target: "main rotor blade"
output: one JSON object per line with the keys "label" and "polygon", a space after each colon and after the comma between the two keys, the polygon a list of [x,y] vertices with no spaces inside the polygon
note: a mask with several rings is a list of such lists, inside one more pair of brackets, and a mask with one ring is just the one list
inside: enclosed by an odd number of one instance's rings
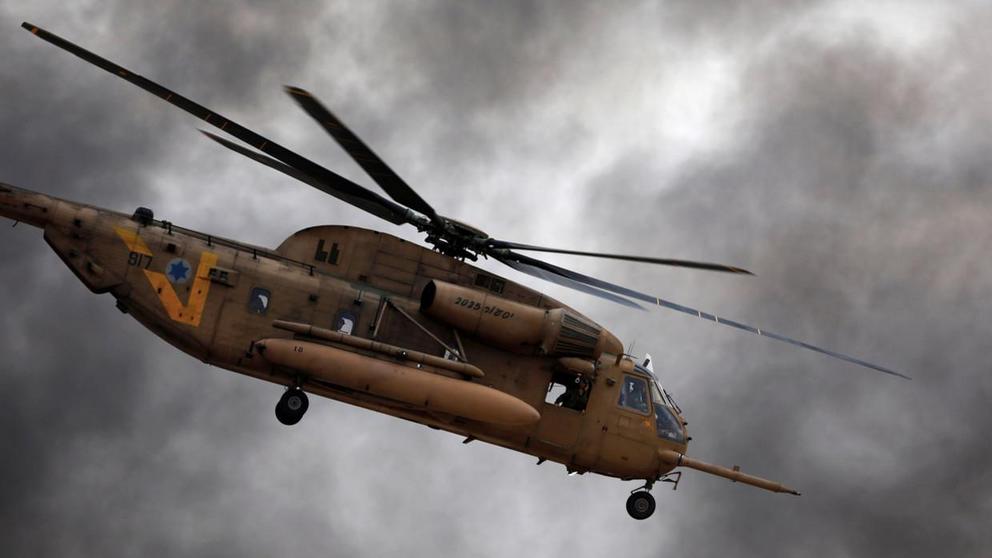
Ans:
{"label": "main rotor blade", "polygon": [[640,310],[645,310],[640,304],[620,296],[546,270],[540,267],[498,256],[493,257],[500,262],[523,273],[560,285],[622,305]]}
{"label": "main rotor blade", "polygon": [[354,133],[315,97],[309,92],[301,88],[285,85],[285,90],[303,109],[309,115],[321,125],[332,137],[375,181],[392,199],[427,216],[433,221],[439,221],[439,217],[433,207],[424,200]]}
{"label": "main rotor blade", "polygon": [[[727,319],[686,306],[682,305],[576,272],[520,254],[512,252],[496,259],[512,267],[518,268],[507,262],[513,260],[522,265],[528,265],[569,280],[574,283],[584,284],[670,309],[741,330],[787,343],[881,372],[907,379],[912,378],[899,372],[852,357],[762,329]],[[560,282],[559,284],[576,288],[570,283]]]}
{"label": "main rotor blade", "polygon": [[621,255],[550,248],[493,239],[489,243],[491,247],[499,249],[507,249],[556,253],[602,258],[687,268],[742,274],[753,275],[750,271],[736,267],[722,264],[650,257],[631,255]]}
{"label": "main rotor blade", "polygon": [[[167,102],[239,139],[288,166],[296,169],[312,179],[302,181],[314,187],[314,180],[322,184],[321,190],[353,205],[356,200],[363,200],[362,209],[369,211],[371,207],[378,206],[383,209],[371,212],[379,216],[383,213],[403,215],[407,209],[368,190],[300,155],[183,96],[114,63],[48,31],[24,21],[21,26],[40,38],[163,99]],[[390,222],[397,222],[393,217]]]}
{"label": "main rotor blade", "polygon": [[379,204],[371,203],[364,199],[354,198],[335,191],[322,182],[298,170],[275,159],[204,130],[199,130],[208,138],[233,151],[298,180],[315,188],[329,194],[394,224],[401,225],[409,222],[409,210],[405,208],[400,208],[404,213],[399,213]]}

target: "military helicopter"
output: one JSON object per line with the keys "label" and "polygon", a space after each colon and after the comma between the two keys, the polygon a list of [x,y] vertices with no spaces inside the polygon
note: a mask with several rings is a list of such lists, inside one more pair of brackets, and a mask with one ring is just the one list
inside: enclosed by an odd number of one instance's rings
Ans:
{"label": "military helicopter", "polygon": [[476,228],[440,214],[307,90],[288,86],[286,91],[371,177],[391,199],[383,197],[181,95],[30,23],[21,26],[40,38],[159,97],[243,143],[202,132],[217,143],[395,225],[412,225],[425,236],[430,249],[381,232],[346,226],[316,226],[296,232],[274,250],[251,245],[180,227],[141,207],[129,215],[0,184],[0,215],[43,229],[45,241],[91,292],[112,294],[119,309],[180,350],[209,364],[284,386],[274,412],[283,425],[297,424],[308,410],[310,393],[465,436],[464,442],[483,441],[564,465],[569,474],[593,473],[645,483],[630,494],[625,508],[634,519],[651,517],[657,503],[649,492],[658,481],[678,486],[682,466],[779,493],[800,494],[783,484],[685,456],[689,438],[683,411],[659,381],[649,360],[636,362],[616,336],[576,310],[544,294],[466,263],[488,257],[520,272],[636,309],[656,305],[817,352],[891,375],[908,378],[899,372],[541,261],[522,252],[558,253],[741,274],[749,271],[721,264],[549,248],[493,238]]}

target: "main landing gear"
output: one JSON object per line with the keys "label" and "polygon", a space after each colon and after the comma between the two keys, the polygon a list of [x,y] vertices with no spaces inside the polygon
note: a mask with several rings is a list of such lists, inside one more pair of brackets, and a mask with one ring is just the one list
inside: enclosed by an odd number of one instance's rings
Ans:
{"label": "main landing gear", "polygon": [[289,388],[280,398],[275,408],[275,414],[280,423],[287,425],[294,425],[298,423],[306,412],[309,406],[308,397],[300,387],[295,386]]}
{"label": "main landing gear", "polygon": [[656,508],[656,503],[654,498],[649,491],[654,483],[650,481],[646,485],[633,491],[626,502],[626,508],[630,516],[637,520],[643,520],[649,518],[654,512]]}

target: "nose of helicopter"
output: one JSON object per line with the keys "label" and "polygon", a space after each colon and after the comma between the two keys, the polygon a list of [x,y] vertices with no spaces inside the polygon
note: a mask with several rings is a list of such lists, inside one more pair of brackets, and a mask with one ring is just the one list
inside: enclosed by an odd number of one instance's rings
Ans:
{"label": "nose of helicopter", "polygon": [[18,222],[22,222],[42,228],[51,220],[51,213],[54,203],[53,198],[28,190],[23,189],[4,183],[0,183],[0,215]]}

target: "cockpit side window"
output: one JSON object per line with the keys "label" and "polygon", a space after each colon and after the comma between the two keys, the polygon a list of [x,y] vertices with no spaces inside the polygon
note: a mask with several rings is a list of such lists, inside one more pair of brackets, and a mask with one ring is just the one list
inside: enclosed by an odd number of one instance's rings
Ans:
{"label": "cockpit side window", "polygon": [[650,412],[648,400],[648,384],[644,379],[632,376],[625,375],[624,378],[618,404],[623,407],[634,410],[643,414],[647,414]]}

